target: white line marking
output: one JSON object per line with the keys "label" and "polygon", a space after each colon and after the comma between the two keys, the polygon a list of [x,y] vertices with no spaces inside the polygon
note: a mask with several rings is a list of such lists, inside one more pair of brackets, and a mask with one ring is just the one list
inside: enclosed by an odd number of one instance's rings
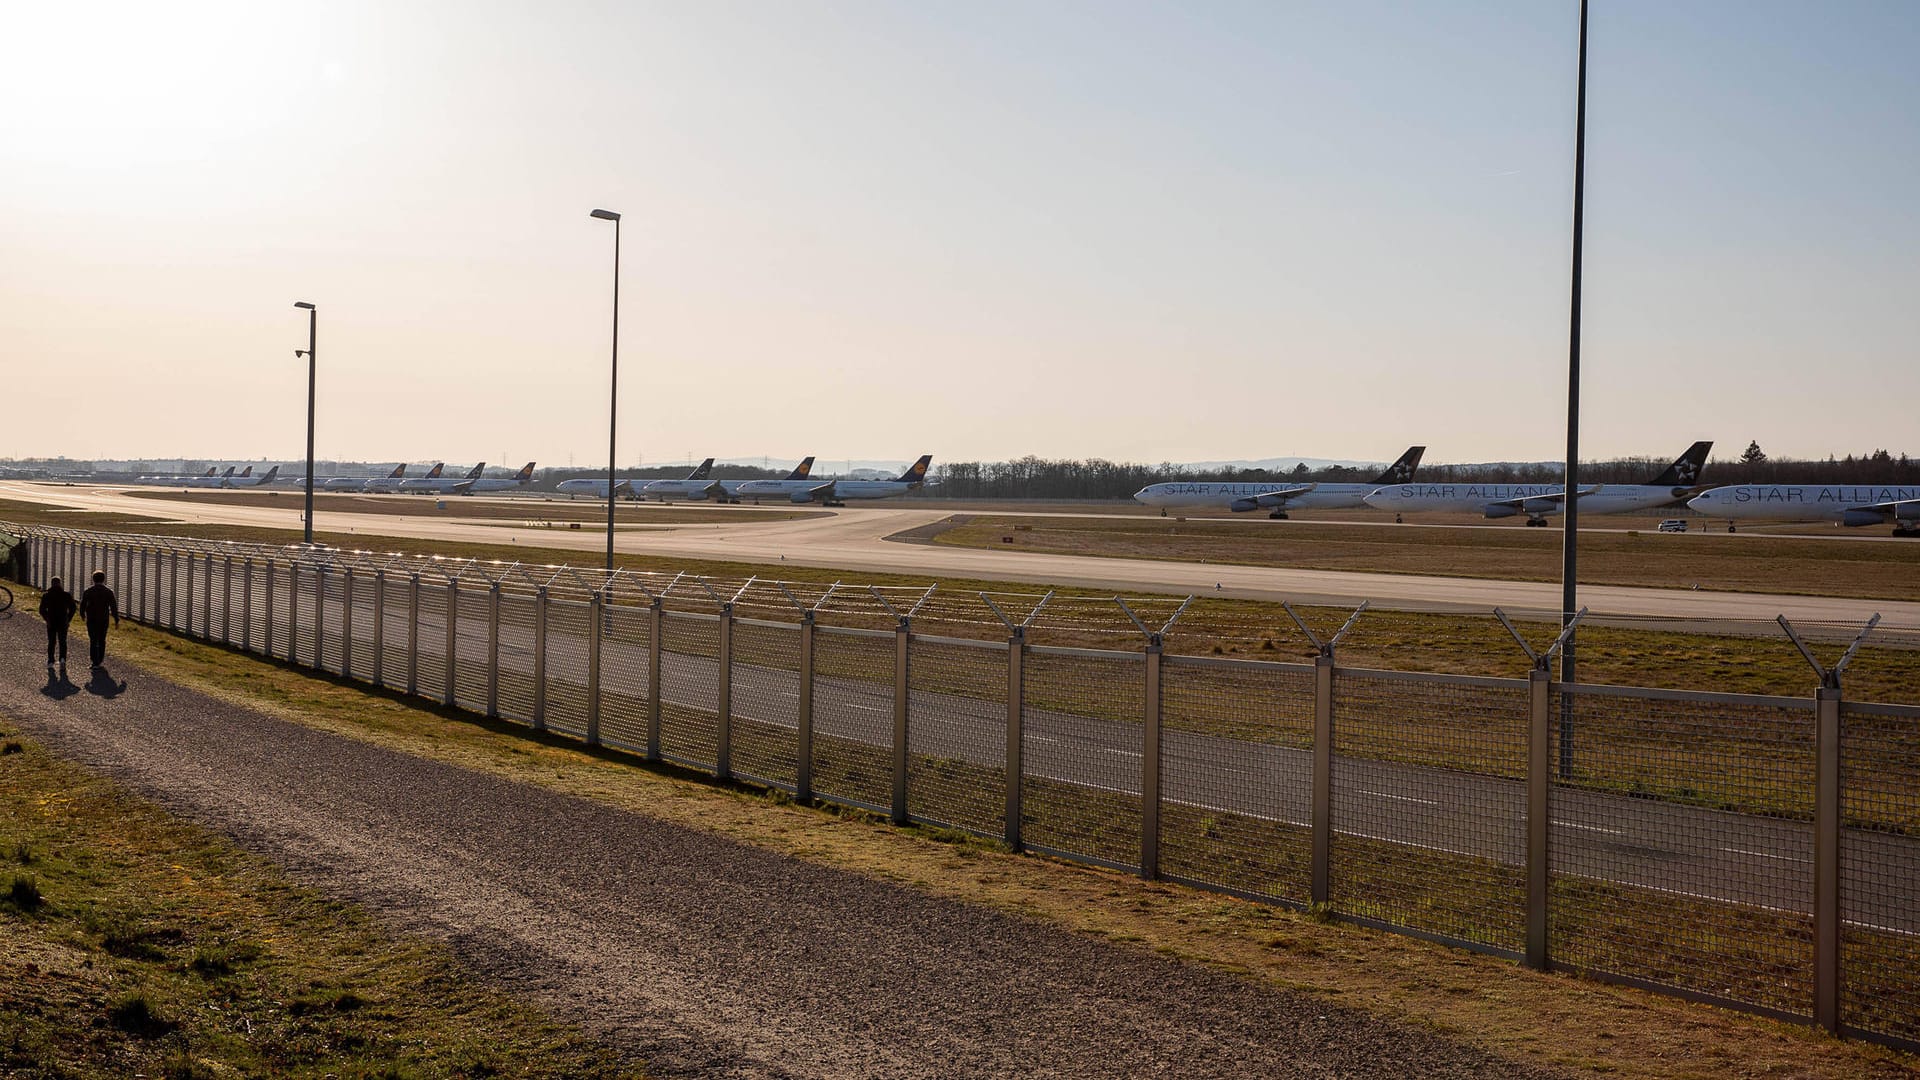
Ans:
{"label": "white line marking", "polygon": [[1429,806],[1438,806],[1437,801],[1364,789],[1354,789],[1358,794],[1399,801],[1414,803]]}
{"label": "white line marking", "polygon": [[1719,850],[1730,853],[1805,864],[1811,863],[1810,859],[1753,850],[1721,846]]}
{"label": "white line marking", "polygon": [[1566,822],[1556,822],[1552,825],[1557,828],[1572,829],[1600,833],[1610,835],[1625,835],[1623,830]]}

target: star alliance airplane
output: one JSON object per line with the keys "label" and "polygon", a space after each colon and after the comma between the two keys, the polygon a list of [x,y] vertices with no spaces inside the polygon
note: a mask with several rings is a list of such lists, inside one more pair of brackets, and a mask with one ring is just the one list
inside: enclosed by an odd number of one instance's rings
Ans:
{"label": "star alliance airplane", "polygon": [[[1449,484],[1401,484],[1381,488],[1365,497],[1368,506],[1397,512],[1482,512],[1486,518],[1503,518],[1525,513],[1528,526],[1545,526],[1545,516],[1564,511],[1565,485]],[[1695,486],[1713,442],[1701,441],[1694,444],[1658,476],[1644,483],[1584,486],[1579,489],[1580,509],[1588,513],[1608,514],[1679,504],[1700,489]]]}
{"label": "star alliance airplane", "polygon": [[1267,508],[1272,519],[1286,519],[1288,510],[1365,508],[1367,496],[1383,485],[1407,483],[1413,479],[1425,447],[1413,446],[1371,483],[1288,483],[1283,481],[1255,483],[1201,482],[1161,482],[1144,487],[1132,497],[1145,505],[1167,509],[1227,508],[1238,513]]}
{"label": "star alliance airplane", "polygon": [[1805,521],[1836,521],[1845,526],[1858,527],[1893,524],[1893,536],[1910,537],[1920,536],[1920,487],[1887,485],[1735,485],[1709,489],[1687,502],[1688,507],[1710,517],[1728,519],[1730,533],[1736,520]]}

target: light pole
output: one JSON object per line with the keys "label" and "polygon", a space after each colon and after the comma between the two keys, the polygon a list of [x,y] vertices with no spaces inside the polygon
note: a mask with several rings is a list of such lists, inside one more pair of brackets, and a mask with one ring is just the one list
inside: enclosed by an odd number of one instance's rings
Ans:
{"label": "light pole", "polygon": [[314,482],[315,385],[316,381],[315,347],[317,340],[317,311],[314,304],[306,302],[295,302],[296,309],[305,309],[309,315],[309,347],[305,350],[296,350],[296,357],[303,355],[309,360],[306,460],[304,530],[304,544],[313,545]]}
{"label": "light pole", "polygon": [[[1570,624],[1577,610],[1577,560],[1579,413],[1583,229],[1584,159],[1587,51],[1588,1],[1581,0],[1577,63],[1576,138],[1572,228],[1572,252],[1564,504],[1562,628]],[[1571,698],[1563,698],[1561,766],[1563,775],[1571,773],[1572,737]],[[1561,681],[1567,685],[1576,682],[1575,641],[1570,635],[1561,652]]]}
{"label": "light pole", "polygon": [[607,546],[606,567],[610,574],[614,569],[614,549],[616,469],[615,449],[616,445],[618,356],[619,268],[620,213],[603,209],[593,209],[590,217],[613,222],[615,227],[613,293],[611,386],[610,391],[609,449],[607,508]]}

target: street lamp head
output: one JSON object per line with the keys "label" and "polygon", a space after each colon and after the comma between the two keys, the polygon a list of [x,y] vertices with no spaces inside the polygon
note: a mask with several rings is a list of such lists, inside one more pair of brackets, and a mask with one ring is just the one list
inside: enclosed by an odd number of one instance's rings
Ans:
{"label": "street lamp head", "polygon": [[296,302],[294,306],[299,309],[311,310],[315,310],[315,305],[307,302]]}
{"label": "street lamp head", "polygon": [[621,216],[619,213],[603,209],[594,209],[590,215],[593,218],[618,222]]}

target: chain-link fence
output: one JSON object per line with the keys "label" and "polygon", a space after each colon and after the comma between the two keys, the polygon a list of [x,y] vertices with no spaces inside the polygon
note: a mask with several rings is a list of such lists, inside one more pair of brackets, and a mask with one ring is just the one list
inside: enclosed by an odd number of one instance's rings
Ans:
{"label": "chain-link fence", "polygon": [[1037,628],[1090,634],[1093,601],[585,570],[4,526],[28,538],[33,584],[105,570],[129,617],[295,664],[693,768],[1070,858],[1301,908],[1525,961],[1786,1017],[1899,1045],[1920,1043],[1920,707],[1843,701],[1837,672],[1815,666],[1822,689],[1804,698],[1554,683],[1544,655],[1526,680],[1339,667],[1334,646],[1299,624],[1321,653],[1313,664],[1162,653],[1178,600],[1106,602],[1135,649],[1032,644]]}

